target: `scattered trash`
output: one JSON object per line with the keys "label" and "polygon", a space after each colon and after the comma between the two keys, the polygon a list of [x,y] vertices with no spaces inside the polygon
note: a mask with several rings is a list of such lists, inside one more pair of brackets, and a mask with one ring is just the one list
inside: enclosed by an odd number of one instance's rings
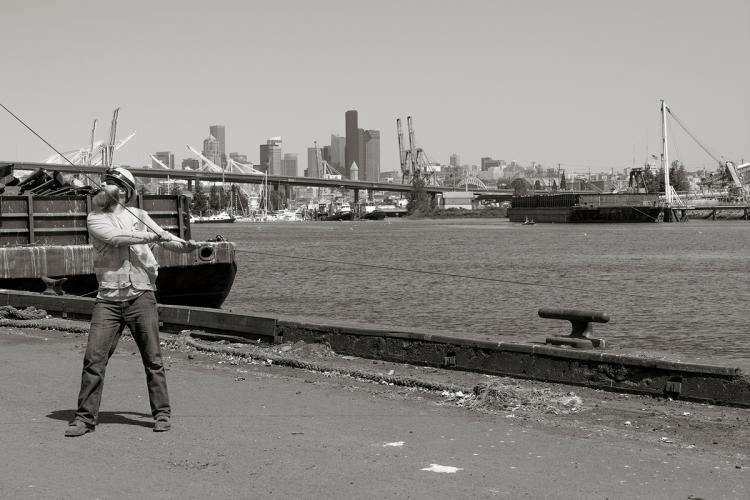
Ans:
{"label": "scattered trash", "polygon": [[441,473],[455,473],[459,471],[464,469],[451,466],[445,466],[437,464],[431,464],[430,467],[420,469],[420,470]]}
{"label": "scattered trash", "polygon": [[238,381],[242,381],[246,380],[245,377],[237,377],[233,380]]}
{"label": "scattered trash", "polygon": [[463,397],[462,403],[469,408],[491,410],[501,410],[520,413],[538,411],[549,414],[560,415],[578,412],[583,404],[582,399],[573,392],[561,393],[548,388],[538,389],[498,382],[482,383],[475,386],[472,394]]}
{"label": "scattered trash", "polygon": [[383,447],[401,447],[405,444],[404,441],[398,441],[396,442],[388,442],[383,444]]}
{"label": "scattered trash", "polygon": [[664,442],[665,443],[673,443],[674,441],[666,437],[661,437],[660,441]]}

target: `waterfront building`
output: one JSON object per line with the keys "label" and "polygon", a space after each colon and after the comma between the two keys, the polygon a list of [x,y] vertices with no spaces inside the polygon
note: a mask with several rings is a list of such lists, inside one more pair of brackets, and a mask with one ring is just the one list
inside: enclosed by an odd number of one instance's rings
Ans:
{"label": "waterfront building", "polygon": [[401,183],[401,170],[392,170],[394,171],[380,172],[379,177],[377,181],[385,183]]}
{"label": "waterfront building", "polygon": [[272,137],[267,140],[266,144],[260,144],[260,164],[263,168],[261,170],[268,173],[270,175],[281,175],[282,167],[282,137]]}
{"label": "waterfront building", "polygon": [[223,168],[227,166],[226,155],[226,135],[225,126],[221,125],[213,125],[209,127],[210,135],[216,138],[218,152],[219,162],[213,162],[215,163]]}
{"label": "waterfront building", "polygon": [[481,157],[481,171],[486,171],[490,168],[495,167],[503,167],[506,163],[502,160],[496,160],[490,157]]}
{"label": "waterfront building", "polygon": [[281,175],[294,177],[298,176],[298,164],[297,153],[286,153],[283,155],[282,166],[282,171]]}
{"label": "waterfront building", "polygon": [[[174,170],[174,156],[171,152],[167,151],[162,151],[160,152],[156,152],[153,156],[158,160],[169,168]],[[161,168],[157,163],[157,162],[152,160],[151,168]]]}

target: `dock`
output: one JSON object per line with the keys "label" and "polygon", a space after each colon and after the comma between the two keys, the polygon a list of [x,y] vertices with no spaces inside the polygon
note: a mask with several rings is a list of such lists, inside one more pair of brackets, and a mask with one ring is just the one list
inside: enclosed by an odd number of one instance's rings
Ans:
{"label": "dock", "polygon": [[[208,339],[275,344],[294,342],[325,344],[338,354],[423,366],[575,385],[605,390],[750,408],[750,375],[740,368],[678,361],[638,354],[616,353],[601,349],[576,349],[547,345],[541,337],[539,343],[511,343],[459,338],[422,329],[395,328],[383,325],[330,321],[307,318],[235,313],[230,311],[186,306],[159,305],[161,328],[167,332],[194,331]],[[53,317],[89,320],[95,299],[82,297],[46,295],[0,289],[0,304],[21,308],[32,306],[45,310]]]}

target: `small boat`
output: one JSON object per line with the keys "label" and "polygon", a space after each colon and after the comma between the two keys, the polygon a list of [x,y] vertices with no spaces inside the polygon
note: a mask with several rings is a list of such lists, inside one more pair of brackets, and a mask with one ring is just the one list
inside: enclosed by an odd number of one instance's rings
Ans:
{"label": "small boat", "polygon": [[383,211],[376,209],[376,210],[369,212],[365,213],[361,218],[361,219],[368,220],[384,220],[387,214]]}
{"label": "small boat", "polygon": [[236,220],[234,216],[224,211],[208,216],[190,216],[190,223],[232,223]]}
{"label": "small boat", "polygon": [[354,216],[353,212],[349,211],[339,211],[329,215],[325,215],[319,220],[328,221],[349,221],[354,220]]}

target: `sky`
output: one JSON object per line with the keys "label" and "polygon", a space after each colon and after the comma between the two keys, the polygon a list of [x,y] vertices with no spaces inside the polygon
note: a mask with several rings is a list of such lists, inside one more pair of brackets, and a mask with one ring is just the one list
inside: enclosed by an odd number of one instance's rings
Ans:
{"label": "sky", "polygon": [[[0,101],[57,149],[67,151],[87,146],[93,120],[99,119],[97,139],[107,138],[113,109],[119,106],[118,139],[135,132],[135,137],[114,155],[116,163],[143,167],[155,151],[172,151],[177,165],[189,155],[186,144],[200,150],[210,125],[226,126],[227,152],[245,153],[250,161],[259,162],[259,146],[271,137],[282,136],[284,153],[298,153],[300,176],[307,163],[307,147],[330,144],[330,134],[345,135],[345,111],[358,109],[360,127],[381,131],[381,172],[400,169],[395,119],[413,116],[416,142],[434,162],[447,163],[451,154],[459,154],[462,163],[479,165],[482,156],[581,172],[605,172],[643,165],[648,155],[661,152],[661,99],[713,154],[737,161],[750,159],[750,0],[337,0],[214,0],[208,2],[161,0],[110,1],[4,0],[0,18]],[[0,108],[0,161],[41,161],[54,152]],[[680,159],[689,169],[714,168],[716,164],[676,123],[670,126],[670,159]]]}

